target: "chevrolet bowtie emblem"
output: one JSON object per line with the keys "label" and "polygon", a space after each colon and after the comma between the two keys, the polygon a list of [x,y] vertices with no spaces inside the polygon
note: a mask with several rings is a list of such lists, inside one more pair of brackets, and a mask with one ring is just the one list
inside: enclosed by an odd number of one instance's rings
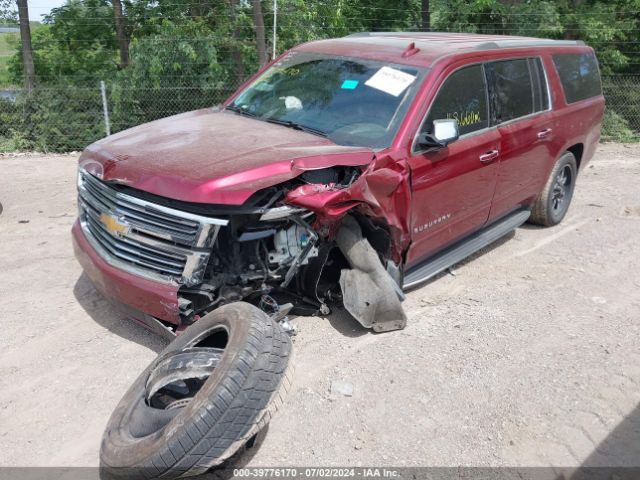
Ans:
{"label": "chevrolet bowtie emblem", "polygon": [[128,233],[130,229],[130,225],[122,221],[112,214],[102,213],[100,216],[100,220],[110,234],[114,236],[124,235]]}

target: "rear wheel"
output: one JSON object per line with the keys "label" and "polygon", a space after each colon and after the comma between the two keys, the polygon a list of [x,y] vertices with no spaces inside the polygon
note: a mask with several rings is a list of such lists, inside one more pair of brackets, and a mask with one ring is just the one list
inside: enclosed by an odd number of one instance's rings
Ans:
{"label": "rear wheel", "polygon": [[554,166],[546,183],[543,190],[533,205],[531,216],[529,220],[532,223],[544,226],[551,226],[556,225],[562,221],[568,210],[574,191],[577,172],[577,165],[576,160],[573,154],[569,152],[565,152],[558,160]]}
{"label": "rear wheel", "polygon": [[105,476],[133,478],[171,478],[202,473],[230,457],[267,423],[288,385],[286,374],[291,345],[289,336],[263,312],[250,304],[239,302],[221,307],[202,318],[171,343],[137,379],[114,411],[105,431],[101,448],[101,465]]}

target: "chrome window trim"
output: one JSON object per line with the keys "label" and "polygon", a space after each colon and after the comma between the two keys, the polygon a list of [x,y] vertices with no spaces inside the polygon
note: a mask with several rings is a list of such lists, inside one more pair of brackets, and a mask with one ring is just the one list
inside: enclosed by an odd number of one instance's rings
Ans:
{"label": "chrome window trim", "polygon": [[495,127],[506,126],[510,125],[517,122],[535,117],[542,114],[549,112],[549,110],[543,110],[545,111],[540,111],[529,114],[519,117],[503,122],[496,124]]}
{"label": "chrome window trim", "polygon": [[548,109],[544,112],[548,112],[553,110],[553,99],[551,93],[552,95],[551,89],[550,91],[549,80],[547,70],[544,64],[544,60],[545,59],[540,56],[536,57],[533,58],[538,58],[540,60],[540,64],[542,68],[543,74],[545,80],[547,92],[547,96],[549,105]]}

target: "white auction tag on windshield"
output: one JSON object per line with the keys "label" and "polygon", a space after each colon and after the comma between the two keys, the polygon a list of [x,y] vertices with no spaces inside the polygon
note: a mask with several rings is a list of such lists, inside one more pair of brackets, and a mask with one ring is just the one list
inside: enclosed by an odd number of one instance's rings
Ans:
{"label": "white auction tag on windshield", "polygon": [[414,81],[416,77],[396,69],[386,66],[381,68],[370,78],[365,83],[365,85],[382,91],[389,94],[397,97],[399,95]]}

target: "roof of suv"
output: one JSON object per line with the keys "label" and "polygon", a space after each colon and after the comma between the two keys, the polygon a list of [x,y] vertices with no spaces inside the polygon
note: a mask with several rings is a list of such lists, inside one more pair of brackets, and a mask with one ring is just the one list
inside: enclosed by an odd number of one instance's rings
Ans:
{"label": "roof of suv", "polygon": [[296,50],[384,60],[392,62],[428,66],[441,57],[455,53],[463,53],[477,51],[499,50],[511,48],[521,48],[543,46],[581,46],[585,44],[581,41],[544,39],[529,37],[474,34],[466,33],[420,32],[363,32],[336,39],[323,40],[307,43],[295,48]]}

